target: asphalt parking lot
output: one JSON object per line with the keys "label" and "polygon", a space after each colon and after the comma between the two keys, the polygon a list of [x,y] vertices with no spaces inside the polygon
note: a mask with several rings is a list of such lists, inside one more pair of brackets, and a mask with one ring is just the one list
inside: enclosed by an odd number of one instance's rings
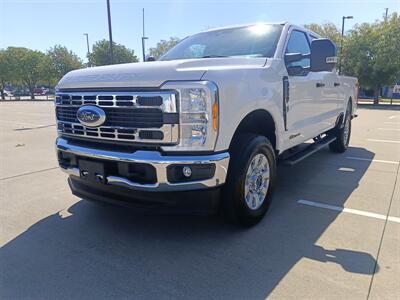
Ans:
{"label": "asphalt parking lot", "polygon": [[332,154],[326,148],[293,167],[279,166],[278,171],[279,181],[272,206],[265,219],[256,227],[241,231],[214,217],[143,215],[124,208],[96,204],[79,199],[70,194],[65,175],[58,170],[54,149],[55,131],[52,102],[0,103],[1,146],[0,151],[0,255],[0,299],[265,299],[400,299],[400,110],[358,109],[359,117],[354,120],[350,149],[344,154]]}

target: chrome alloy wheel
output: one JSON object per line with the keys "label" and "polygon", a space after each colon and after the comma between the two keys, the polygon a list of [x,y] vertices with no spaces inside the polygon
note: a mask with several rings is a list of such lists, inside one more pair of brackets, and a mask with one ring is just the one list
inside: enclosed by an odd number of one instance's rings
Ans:
{"label": "chrome alloy wheel", "polygon": [[269,185],[270,175],[270,168],[268,160],[265,155],[260,153],[254,156],[249,165],[246,173],[245,188],[245,200],[248,207],[252,210],[257,210],[263,203],[267,194]]}

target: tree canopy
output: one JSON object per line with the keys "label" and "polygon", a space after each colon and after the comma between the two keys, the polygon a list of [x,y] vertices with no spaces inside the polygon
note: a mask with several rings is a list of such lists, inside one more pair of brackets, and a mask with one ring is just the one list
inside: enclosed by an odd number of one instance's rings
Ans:
{"label": "tree canopy", "polygon": [[34,99],[34,88],[40,84],[43,85],[53,86],[68,72],[82,67],[82,63],[79,57],[65,47],[57,45],[48,50],[46,54],[42,52],[21,47],[9,47],[6,49],[0,49],[0,91],[3,100],[4,98],[4,91],[7,84],[13,84],[26,87],[29,91],[32,99]]}
{"label": "tree canopy", "polygon": [[12,66],[7,51],[3,49],[0,49],[0,87],[1,97],[4,101],[5,93],[4,95],[5,85],[8,83],[12,81],[13,72],[12,71]]}
{"label": "tree canopy", "polygon": [[340,45],[341,35],[340,31],[339,30],[334,23],[328,22],[327,22],[320,25],[315,23],[307,24],[304,26],[308,29],[315,32],[323,37],[331,39],[338,47]]}
{"label": "tree canopy", "polygon": [[54,81],[59,81],[65,74],[75,69],[78,69],[83,67],[82,60],[78,56],[64,46],[58,45],[53,46],[55,47],[50,48],[47,52],[47,56],[49,57],[51,65],[51,69],[50,71],[54,77]]}
{"label": "tree canopy", "polygon": [[379,91],[382,86],[386,85],[390,86],[396,83],[400,76],[400,16],[394,13],[385,21],[379,21],[371,24],[365,23],[357,26],[351,31],[346,39],[344,49],[344,62],[343,69],[345,74],[358,77],[360,84],[364,87],[374,89],[375,93],[375,102],[378,102]]}
{"label": "tree canopy", "polygon": [[30,93],[32,99],[34,99],[34,89],[38,82],[42,79],[47,79],[49,73],[48,72],[49,60],[47,56],[43,53],[39,51],[32,50],[22,47],[10,47],[6,49],[7,53],[7,58],[12,66],[12,70],[13,74],[12,79],[15,82],[20,83],[24,85],[29,89]]}
{"label": "tree canopy", "polygon": [[159,42],[158,42],[156,46],[149,49],[149,56],[151,56],[157,59],[159,58],[164,54],[170,49],[176,45],[180,40],[181,39],[174,37],[172,37],[168,40],[162,40]]}
{"label": "tree canopy", "polygon": [[104,65],[117,64],[125,63],[138,62],[138,59],[133,50],[130,49],[121,44],[116,44],[118,43],[113,42],[113,61],[111,64],[109,41],[104,39],[98,41],[93,45],[92,50],[89,56],[91,64],[95,66],[100,66]]}

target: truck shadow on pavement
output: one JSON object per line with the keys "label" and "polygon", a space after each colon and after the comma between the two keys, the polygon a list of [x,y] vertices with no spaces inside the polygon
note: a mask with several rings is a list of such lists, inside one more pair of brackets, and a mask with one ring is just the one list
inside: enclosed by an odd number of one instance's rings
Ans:
{"label": "truck shadow on pavement", "polygon": [[[267,297],[285,276],[300,260],[307,259],[322,264],[339,264],[344,271],[354,274],[370,275],[378,271],[375,259],[370,254],[349,249],[336,249],[334,243],[328,250],[317,244],[318,239],[336,219],[338,212],[307,208],[297,203],[300,198],[328,197],[336,205],[342,206],[369,167],[369,162],[345,160],[344,155],[333,155],[323,150],[322,152],[293,167],[278,167],[279,186],[275,194],[273,204],[265,219],[256,227],[249,229],[239,229],[227,224],[215,217],[145,215],[123,208],[80,201],[68,208],[68,214],[64,211],[50,216],[36,223],[25,232],[4,246],[0,251],[2,275],[0,293],[2,299],[112,299],[259,299]],[[374,154],[362,148],[352,148],[346,153],[372,159]],[[350,165],[355,168],[355,172],[342,174],[337,167]]]}

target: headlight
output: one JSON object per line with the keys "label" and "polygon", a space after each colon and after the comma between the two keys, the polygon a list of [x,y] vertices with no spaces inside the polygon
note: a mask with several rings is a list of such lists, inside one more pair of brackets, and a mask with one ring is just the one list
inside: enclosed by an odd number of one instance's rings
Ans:
{"label": "headlight", "polygon": [[177,150],[184,151],[210,151],[214,150],[215,145],[218,133],[218,116],[219,112],[218,101],[218,93],[217,86],[213,83],[208,81],[188,82],[169,82],[163,85],[161,89],[172,89],[177,91],[179,95],[180,132],[179,144],[175,146],[166,146],[162,149],[169,151]]}

